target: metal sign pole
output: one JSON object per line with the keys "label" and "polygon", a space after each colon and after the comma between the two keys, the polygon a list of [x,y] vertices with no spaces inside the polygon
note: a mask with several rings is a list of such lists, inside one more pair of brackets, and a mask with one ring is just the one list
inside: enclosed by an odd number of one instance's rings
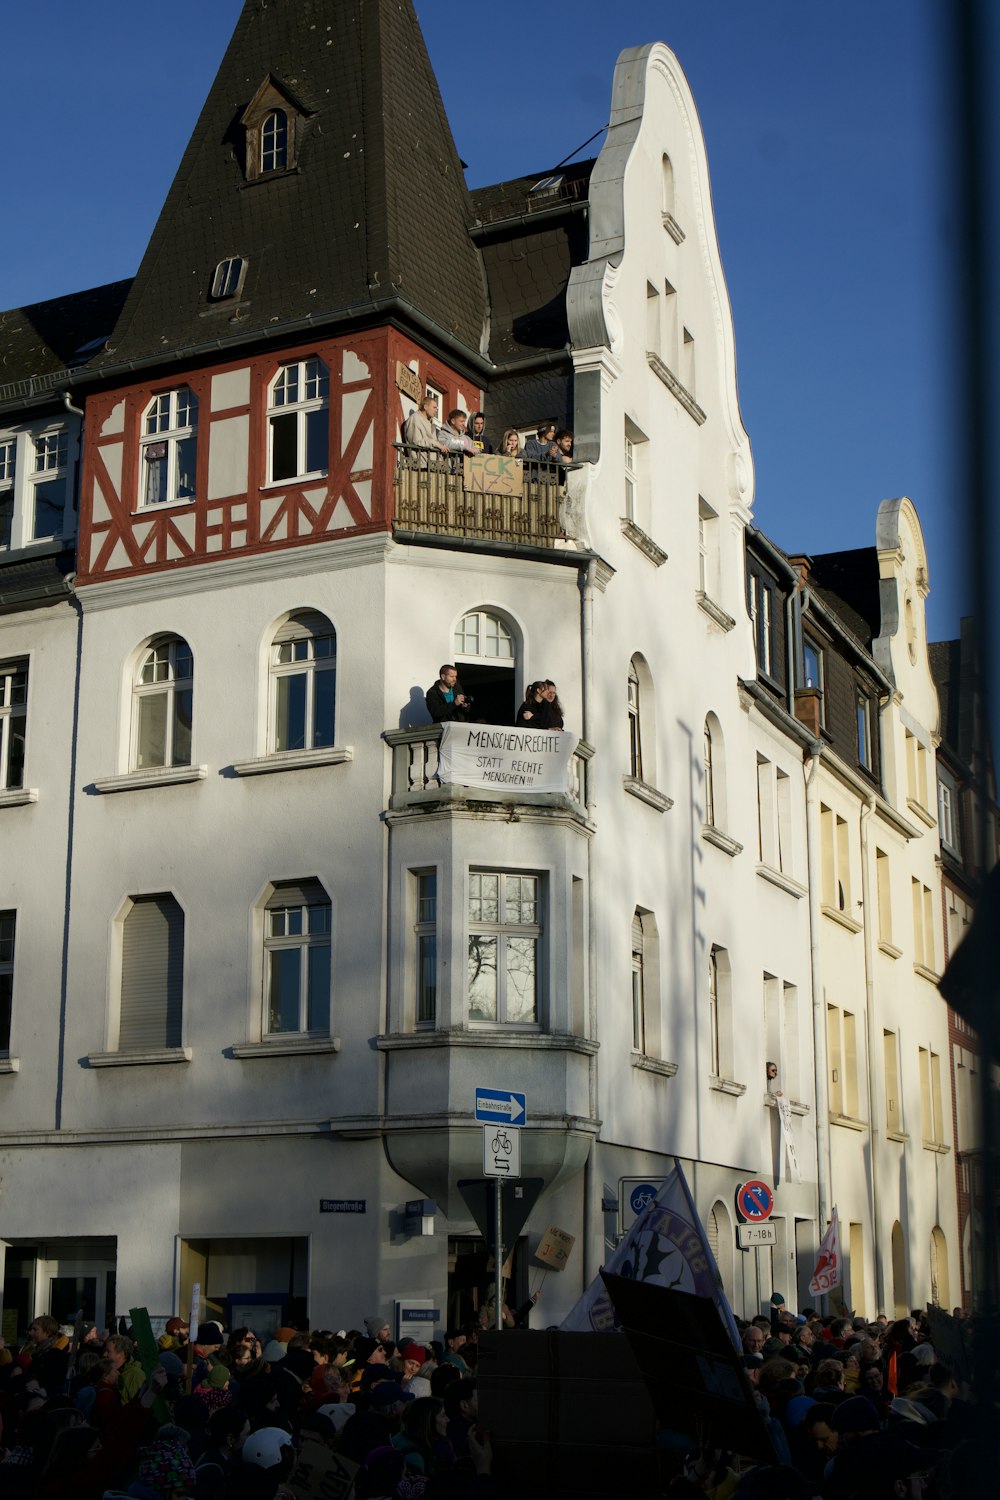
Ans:
{"label": "metal sign pole", "polygon": [[502,1226],[502,1180],[498,1175],[495,1179],[495,1215],[496,1233],[495,1256],[495,1326],[498,1332],[503,1326],[502,1309],[503,1305],[502,1288],[502,1253],[503,1249]]}

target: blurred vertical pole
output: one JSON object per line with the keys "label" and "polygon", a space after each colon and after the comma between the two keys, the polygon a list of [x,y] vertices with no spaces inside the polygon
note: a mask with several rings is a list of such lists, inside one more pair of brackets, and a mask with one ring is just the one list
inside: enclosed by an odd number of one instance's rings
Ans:
{"label": "blurred vertical pole", "polygon": [[[940,7],[950,71],[953,116],[952,163],[959,274],[956,290],[959,400],[954,448],[955,470],[966,498],[964,518],[968,548],[966,563],[972,583],[976,679],[981,711],[975,716],[973,763],[976,780],[979,881],[986,876],[993,847],[988,752],[996,622],[992,602],[991,573],[996,564],[991,497],[991,414],[994,407],[993,366],[996,330],[992,292],[991,217],[994,183],[991,170],[994,127],[991,111],[995,15],[992,0],[942,0]],[[992,1099],[990,1058],[997,1053],[997,1019],[983,1003],[980,1014],[988,1017],[989,1035],[979,1037],[985,1054],[980,1072],[983,1146],[979,1184],[984,1241],[977,1304],[994,1319],[998,1308],[997,1161],[997,1123]],[[998,1397],[995,1339],[986,1334],[976,1340],[978,1399],[982,1411],[992,1409]],[[991,989],[989,944],[979,944],[979,971],[975,977],[977,994],[984,1002]]]}

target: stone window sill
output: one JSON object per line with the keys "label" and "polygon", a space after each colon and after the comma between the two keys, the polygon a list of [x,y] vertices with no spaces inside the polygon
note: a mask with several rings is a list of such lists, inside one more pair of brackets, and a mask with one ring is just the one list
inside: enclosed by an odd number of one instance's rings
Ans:
{"label": "stone window sill", "polygon": [[670,1078],[678,1072],[678,1064],[666,1060],[653,1057],[633,1050],[630,1057],[631,1066],[639,1070]]}
{"label": "stone window sill", "polygon": [[19,1072],[20,1066],[20,1059],[8,1053],[0,1055],[0,1074],[13,1074]]}
{"label": "stone window sill", "polygon": [[[792,1113],[798,1116],[804,1116],[810,1114],[810,1106],[806,1103],[784,1095],[787,1099]],[[764,1096],[764,1104],[766,1108],[777,1109],[776,1095],[768,1092]]]}
{"label": "stone window sill", "polygon": [[233,1044],[231,1050],[234,1057],[240,1059],[248,1059],[281,1056],[298,1056],[312,1054],[338,1054],[342,1048],[340,1037],[299,1035],[283,1037],[275,1036],[258,1041]]}
{"label": "stone window sill", "polygon": [[423,1029],[413,1032],[386,1033],[376,1038],[376,1049],[387,1052],[442,1047],[493,1048],[497,1047],[576,1052],[588,1056],[596,1055],[599,1044],[593,1040],[567,1033],[508,1031],[501,1027],[490,1031],[479,1025],[474,1031],[462,1027],[443,1029]]}
{"label": "stone window sill", "polygon": [[886,1131],[886,1138],[887,1140],[902,1144],[906,1144],[909,1140],[909,1135],[903,1132],[891,1131]]}
{"label": "stone window sill", "polygon": [[37,803],[39,794],[36,788],[18,788],[0,791],[0,808],[22,806]]}
{"label": "stone window sill", "polygon": [[760,877],[786,893],[800,899],[807,894],[806,888],[791,877],[763,863],[758,863],[756,870]]}
{"label": "stone window sill", "polygon": [[932,828],[936,826],[936,819],[932,813],[917,800],[908,796],[906,800],[906,804],[909,810],[922,822],[928,827]]}
{"label": "stone window sill", "polygon": [[233,763],[232,770],[239,776],[250,776],[352,762],[354,753],[353,746],[335,746],[308,750],[277,752],[250,760]]}
{"label": "stone window sill", "polygon": [[88,1054],[87,1059],[89,1066],[94,1068],[185,1063],[189,1063],[192,1058],[192,1049],[187,1047],[128,1051],[100,1052]]}
{"label": "stone window sill", "polygon": [[864,1132],[867,1128],[867,1122],[854,1117],[834,1112],[831,1112],[829,1117],[830,1123],[848,1129],[859,1132]]}
{"label": "stone window sill", "polygon": [[940,977],[937,972],[922,964],[918,963],[914,963],[913,968],[915,973],[937,987]]}
{"label": "stone window sill", "polygon": [[712,1090],[735,1097],[739,1097],[745,1094],[747,1085],[734,1080],[715,1075],[709,1075],[709,1086]]}
{"label": "stone window sill", "polygon": [[99,793],[113,793],[141,789],[149,789],[161,786],[181,784],[204,780],[207,775],[207,765],[190,765],[186,766],[141,768],[121,775],[93,780],[93,787]]}
{"label": "stone window sill", "polygon": [[647,351],[647,363],[652,371],[674,396],[696,423],[700,426],[706,421],[707,415],[697,402],[692,394],[666,365],[659,355],[653,351]]}
{"label": "stone window sill", "polygon": [[729,856],[734,857],[742,852],[743,845],[713,825],[704,824],[702,828],[702,838]]}
{"label": "stone window sill", "polygon": [[823,903],[821,910],[823,914],[852,933],[858,933],[862,931],[862,925],[837,908]]}
{"label": "stone window sill", "polygon": [[668,812],[674,803],[671,799],[651,785],[640,779],[630,775],[624,775],[623,780],[624,790],[630,795],[647,804],[660,813]]}
{"label": "stone window sill", "polygon": [[620,517],[622,534],[649,560],[657,567],[661,566],[669,559],[666,551],[659,547],[647,533],[628,517]]}
{"label": "stone window sill", "polygon": [[886,940],[880,940],[878,944],[879,950],[894,960],[899,959],[902,955],[902,950]]}
{"label": "stone window sill", "polygon": [[735,619],[719,605],[712,600],[703,590],[696,590],[696,600],[699,608],[727,633],[735,628],[736,623]]}
{"label": "stone window sill", "polygon": [[663,227],[676,244],[680,245],[685,240],[685,233],[671,213],[664,210],[661,215]]}
{"label": "stone window sill", "polygon": [[934,1153],[943,1155],[950,1153],[950,1147],[946,1144],[942,1142],[923,1140],[921,1144],[924,1150]]}

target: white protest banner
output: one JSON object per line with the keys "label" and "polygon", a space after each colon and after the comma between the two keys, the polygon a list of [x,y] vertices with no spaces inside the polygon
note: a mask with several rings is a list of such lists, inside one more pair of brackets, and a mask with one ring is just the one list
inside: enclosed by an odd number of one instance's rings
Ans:
{"label": "white protest banner", "polygon": [[782,1094],[777,1094],[775,1098],[788,1164],[788,1178],[791,1183],[800,1183],[802,1179],[793,1132],[793,1124],[791,1107],[787,1098]]}
{"label": "white protest banner", "polygon": [[301,1447],[294,1470],[285,1481],[285,1489],[298,1500],[349,1500],[354,1494],[354,1484],[359,1466],[343,1456],[331,1452],[322,1441],[307,1440]]}
{"label": "white protest banner", "polygon": [[828,1293],[842,1282],[842,1266],[837,1211],[834,1207],[828,1229],[821,1244],[815,1270],[809,1285],[809,1290],[812,1295],[820,1295]]}
{"label": "white protest banner", "polygon": [[568,790],[570,765],[579,737],[564,731],[534,731],[527,727],[513,729],[501,726],[449,722],[443,724],[439,750],[438,778],[442,784],[454,784],[491,790],[518,789],[523,791],[564,793]]}
{"label": "white protest banner", "polygon": [[[740,1336],[722,1284],[720,1273],[679,1162],[675,1159],[675,1166],[648,1207],[638,1216],[604,1269],[609,1273],[713,1299],[736,1351],[742,1352]],[[559,1326],[566,1331],[614,1331],[615,1312],[602,1280],[597,1276]]]}

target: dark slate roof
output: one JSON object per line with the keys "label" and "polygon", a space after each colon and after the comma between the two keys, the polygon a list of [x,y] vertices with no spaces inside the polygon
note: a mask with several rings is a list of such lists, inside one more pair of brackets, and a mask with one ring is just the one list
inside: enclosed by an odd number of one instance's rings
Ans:
{"label": "dark slate roof", "polygon": [[975,663],[975,639],[974,620],[965,616],[960,623],[960,639],[929,644],[928,650],[930,667],[939,698],[942,748],[956,758],[968,769],[976,764],[976,728],[989,744],[985,720],[978,711]]}
{"label": "dark slate roof", "polygon": [[940,732],[943,745],[949,746],[958,754],[959,740],[960,664],[961,643],[958,639],[944,642],[928,643],[928,654],[931,673],[937,690],[940,709]]}
{"label": "dark slate roof", "polygon": [[571,269],[586,260],[589,244],[587,220],[580,207],[585,204],[593,161],[563,169],[560,185],[551,193],[532,194],[531,189],[544,175],[529,176],[475,190],[472,197],[478,223],[474,236],[481,248],[490,294],[490,357],[498,364],[568,347],[569,339],[565,294]]}
{"label": "dark slate roof", "polygon": [[812,556],[809,585],[840,623],[866,648],[870,648],[873,641],[881,632],[881,617],[877,552],[872,546]]}
{"label": "dark slate roof", "polygon": [[45,376],[63,376],[67,369],[80,366],[93,356],[102,341],[109,339],[132,282],[124,280],[0,313],[0,400],[14,399],[18,394],[30,395],[32,386],[45,388]]}
{"label": "dark slate roof", "polygon": [[573,428],[573,374],[571,366],[564,370],[547,369],[495,380],[489,387],[485,403],[488,431],[497,445],[507,427],[535,426],[544,420],[553,419],[558,427]]}
{"label": "dark slate roof", "polygon": [[71,546],[58,553],[28,558],[7,563],[0,567],[0,615],[19,611],[35,606],[49,605],[68,598],[71,590],[66,578],[75,567],[74,554]]}
{"label": "dark slate roof", "polygon": [[[310,319],[321,326],[348,312],[357,317],[382,301],[399,298],[478,354],[485,318],[485,290],[478,252],[469,237],[472,204],[411,0],[248,0],[163,207],[105,362],[111,365],[197,348],[219,339],[249,341]],[[307,112],[298,124],[297,169],[247,185],[244,175],[242,115],[268,75]],[[231,308],[217,312],[207,296],[215,264],[236,255],[249,261],[239,320],[230,323]]]}

